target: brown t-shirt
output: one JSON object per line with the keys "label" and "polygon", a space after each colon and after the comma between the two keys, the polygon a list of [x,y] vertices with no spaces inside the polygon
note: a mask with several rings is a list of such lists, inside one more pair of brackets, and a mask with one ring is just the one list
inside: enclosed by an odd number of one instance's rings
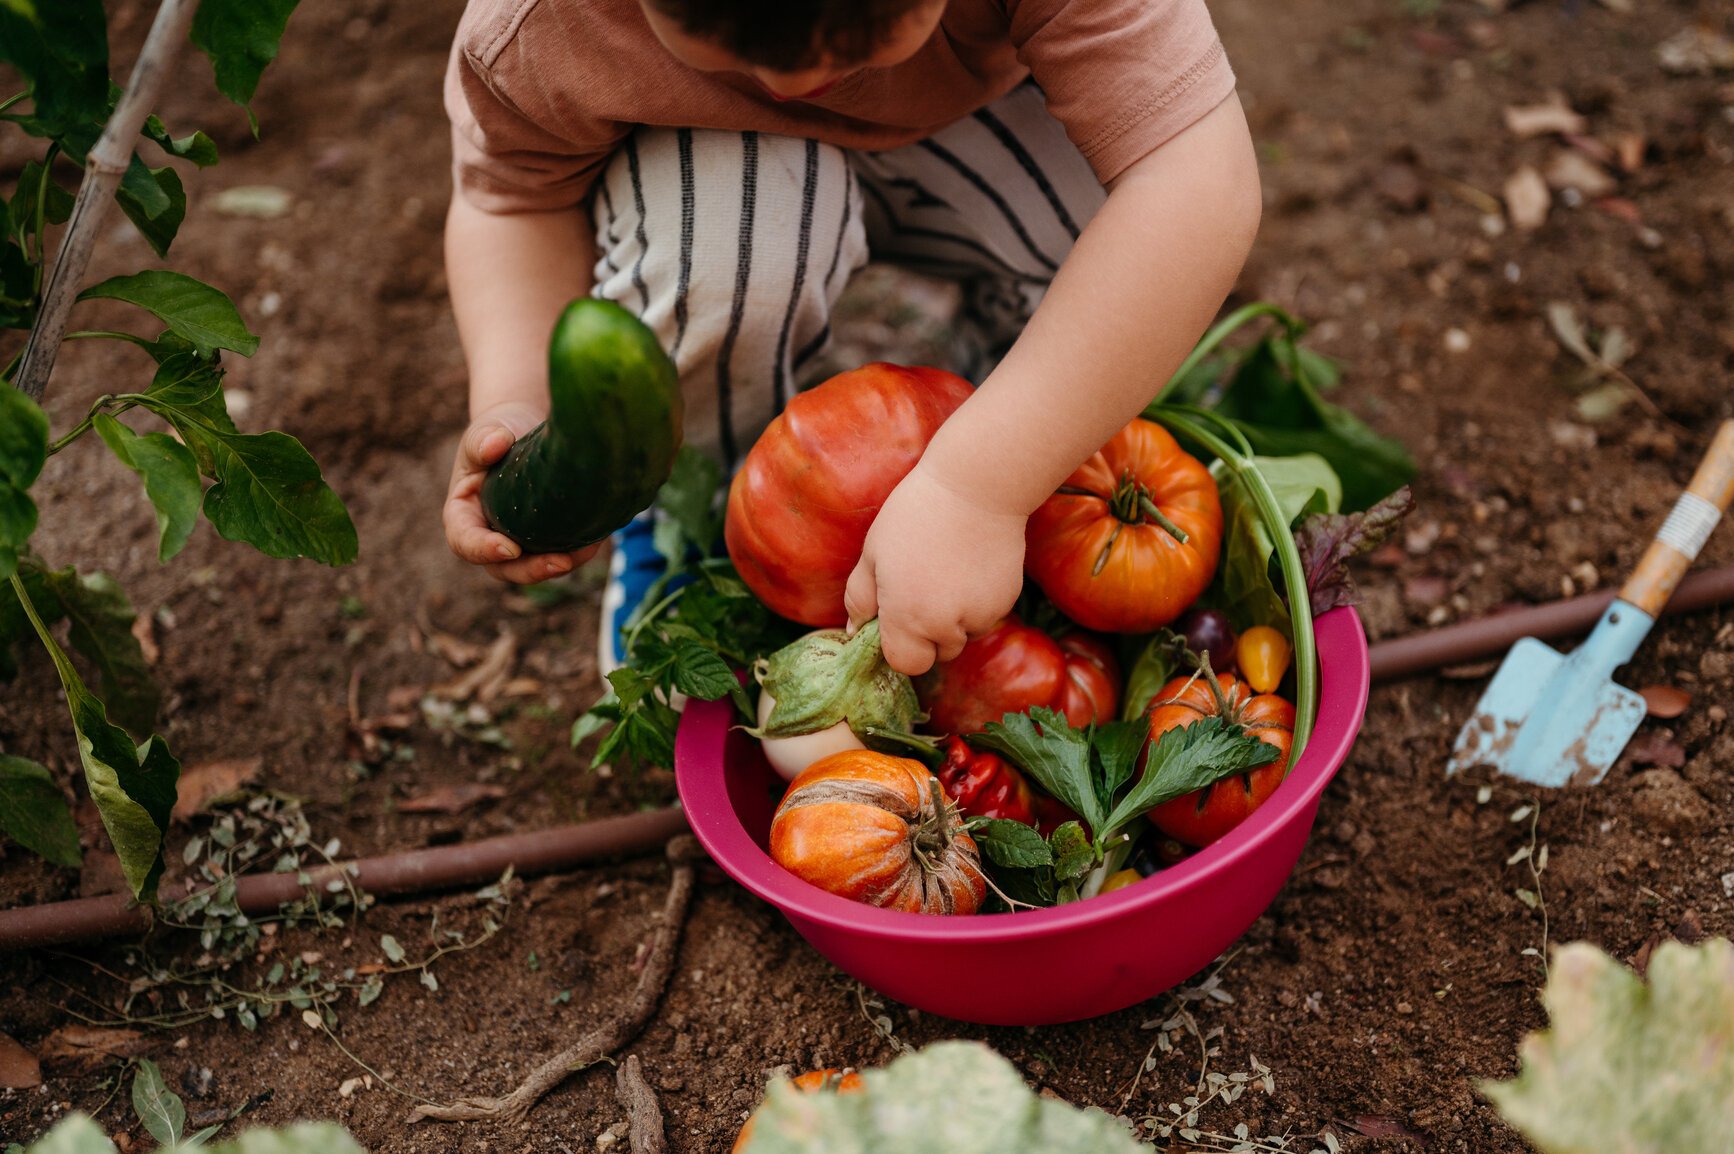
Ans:
{"label": "brown t-shirt", "polygon": [[1201,118],[1233,91],[1235,81],[1203,0],[950,0],[932,37],[912,58],[892,68],[860,71],[815,101],[776,102],[744,73],[695,71],[672,57],[651,32],[638,0],[471,0],[457,32],[444,97],[453,126],[455,182],[468,201],[493,213],[551,210],[578,205],[617,144],[637,125],[779,133],[870,151],[910,144],[996,100],[1028,76],[1043,89],[1051,111],[1104,183]]}

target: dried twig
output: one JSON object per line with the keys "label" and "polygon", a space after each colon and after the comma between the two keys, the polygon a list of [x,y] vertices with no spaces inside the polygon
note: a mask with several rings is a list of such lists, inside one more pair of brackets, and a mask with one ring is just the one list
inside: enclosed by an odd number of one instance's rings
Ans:
{"label": "dried twig", "polygon": [[534,1069],[519,1087],[504,1097],[471,1097],[446,1106],[422,1106],[413,1111],[408,1120],[521,1122],[537,1101],[569,1075],[604,1060],[638,1035],[656,1010],[674,967],[679,937],[690,902],[694,881],[694,862],[703,856],[695,839],[684,834],[671,840],[666,851],[674,869],[660,923],[648,951],[637,983],[624,1006],[577,1041]]}
{"label": "dried twig", "polygon": [[644,1077],[638,1057],[632,1054],[618,1067],[616,1081],[616,1095],[619,1102],[627,1111],[630,1128],[630,1154],[666,1154],[667,1149],[662,1111],[656,1095]]}
{"label": "dried twig", "polygon": [[197,0],[162,0],[130,79],[96,145],[87,154],[86,175],[79,189],[61,248],[50,275],[38,317],[26,341],[15,386],[32,399],[40,400],[67,327],[67,320],[113,195],[131,160],[134,145],[185,40],[199,5]]}

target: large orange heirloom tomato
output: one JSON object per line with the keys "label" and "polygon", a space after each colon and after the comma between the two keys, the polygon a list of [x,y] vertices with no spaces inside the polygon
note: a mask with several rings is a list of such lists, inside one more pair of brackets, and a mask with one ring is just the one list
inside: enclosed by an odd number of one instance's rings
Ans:
{"label": "large orange heirloom tomato", "polygon": [[1076,728],[1115,719],[1121,687],[1120,667],[1110,648],[1099,639],[1075,630],[1056,638],[1009,615],[987,633],[968,642],[955,659],[938,664],[915,682],[920,705],[930,714],[925,727],[932,732],[961,735],[980,732],[988,722],[999,722],[1007,712],[1020,713],[1038,705],[1057,710]]}
{"label": "large orange heirloom tomato", "polygon": [[866,534],[884,501],[920,459],[934,433],[973,391],[967,380],[942,370],[875,363],[838,375],[792,399],[756,442],[730,487],[725,526],[726,549],[740,575],[756,596],[779,615],[811,626],[832,627],[845,625],[844,591],[848,577],[860,559]]}
{"label": "large orange heirloom tomato", "polygon": [[[792,1084],[796,1090],[806,1094],[832,1092],[841,1094],[863,1092],[867,1086],[860,1074],[852,1069],[825,1068],[804,1073],[793,1079]],[[746,1149],[756,1123],[757,1111],[744,1123],[732,1148],[732,1154],[742,1154]]]}
{"label": "large orange heirloom tomato", "polygon": [[976,843],[963,829],[963,820],[932,774],[920,762],[865,750],[839,752],[816,761],[793,780],[774,816],[770,833],[770,856],[780,865],[804,880],[839,896],[889,909],[936,914],[976,913],[987,888]]}
{"label": "large orange heirloom tomato", "polygon": [[1135,418],[1072,474],[1028,519],[1026,534],[1026,572],[1065,615],[1086,628],[1103,632],[1136,633],[1154,630],[1175,621],[1208,586],[1216,570],[1224,525],[1217,487],[1206,466],[1182,450],[1172,435],[1157,423]]}
{"label": "large orange heirloom tomato", "polygon": [[1243,821],[1275,791],[1285,777],[1291,753],[1296,712],[1292,703],[1272,694],[1256,694],[1232,674],[1217,675],[1214,684],[1209,675],[1176,677],[1161,688],[1149,706],[1151,741],[1170,729],[1189,725],[1204,718],[1219,715],[1241,726],[1252,736],[1278,749],[1278,757],[1265,765],[1153,807],[1145,816],[1158,830],[1187,845],[1199,848],[1214,842]]}

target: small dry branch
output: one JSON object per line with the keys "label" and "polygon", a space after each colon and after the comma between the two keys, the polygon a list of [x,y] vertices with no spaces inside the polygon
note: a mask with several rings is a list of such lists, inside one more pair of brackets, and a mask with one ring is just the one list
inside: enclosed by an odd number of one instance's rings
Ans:
{"label": "small dry branch", "polygon": [[[519,1087],[504,1097],[471,1097],[446,1106],[424,1105],[413,1111],[408,1120],[521,1122],[538,1100],[570,1075],[604,1060],[638,1036],[656,1010],[674,968],[679,937],[684,924],[694,885],[694,863],[702,857],[702,850],[689,834],[671,839],[666,850],[674,869],[660,922],[631,995],[618,1010],[571,1045],[538,1066]],[[634,1119],[634,1136],[640,1129]],[[633,1150],[639,1151],[635,1136]]]}
{"label": "small dry branch", "polygon": [[656,1094],[646,1080],[638,1056],[631,1055],[618,1067],[616,1081],[616,1096],[622,1107],[626,1109],[630,1128],[629,1138],[631,1154],[666,1154],[667,1149],[662,1112]]}

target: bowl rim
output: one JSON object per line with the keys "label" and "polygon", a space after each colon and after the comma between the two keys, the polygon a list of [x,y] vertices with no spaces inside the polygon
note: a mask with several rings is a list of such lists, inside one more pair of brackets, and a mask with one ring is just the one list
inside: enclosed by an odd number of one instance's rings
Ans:
{"label": "bowl rim", "polygon": [[1256,852],[1315,803],[1353,747],[1368,699],[1370,679],[1367,639],[1360,618],[1351,606],[1331,610],[1314,621],[1320,667],[1319,718],[1310,742],[1277,791],[1245,821],[1213,845],[1136,885],[1067,905],[979,917],[947,917],[874,907],[829,893],[783,870],[747,833],[728,800],[722,761],[715,756],[735,722],[731,702],[690,700],[680,723],[675,748],[676,785],[692,831],[715,862],[737,882],[791,917],[854,934],[921,943],[995,943],[1067,933],[1158,905],[1176,893],[1208,882]]}

